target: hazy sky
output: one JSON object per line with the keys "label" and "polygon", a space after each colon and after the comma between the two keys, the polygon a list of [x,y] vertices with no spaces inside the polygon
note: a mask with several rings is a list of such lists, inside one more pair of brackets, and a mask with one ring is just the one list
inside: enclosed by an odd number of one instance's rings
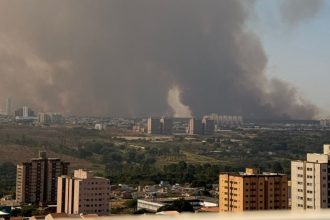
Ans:
{"label": "hazy sky", "polygon": [[[281,1],[262,0],[258,0],[256,7],[256,15],[251,19],[250,24],[261,39],[268,58],[267,73],[268,77],[278,77],[287,81],[295,85],[304,96],[325,110],[330,108],[330,100],[327,95],[330,93],[330,41],[330,0],[323,1],[322,7],[311,17],[297,24],[286,24],[281,17],[280,8]],[[313,3],[315,0],[308,0]]]}
{"label": "hazy sky", "polygon": [[0,5],[0,99],[4,102],[5,98],[10,97],[18,104],[31,106],[37,111],[53,111],[71,114],[94,115],[131,116],[168,115],[181,116],[200,116],[211,113],[228,114],[239,114],[249,118],[286,118],[305,119],[318,118],[323,109],[330,109],[330,102],[327,98],[329,75],[329,34],[330,1],[322,0],[178,0],[174,1],[158,0],[25,0],[1,0]]}

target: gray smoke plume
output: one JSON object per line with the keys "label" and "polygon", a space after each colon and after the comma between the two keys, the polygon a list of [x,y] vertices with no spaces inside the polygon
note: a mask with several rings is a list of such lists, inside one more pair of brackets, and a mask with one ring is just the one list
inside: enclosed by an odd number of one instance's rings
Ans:
{"label": "gray smoke plume", "polygon": [[298,24],[306,21],[307,20],[314,18],[317,14],[322,8],[324,6],[325,2],[324,0],[282,0],[281,5],[281,10],[280,10],[282,17],[283,21],[287,23],[288,25],[293,26],[298,25]]}
{"label": "gray smoke plume", "polygon": [[241,114],[247,117],[262,118],[312,118],[317,112],[317,107],[305,103],[294,89],[279,80],[269,81],[265,75],[267,59],[260,41],[256,35],[248,31],[245,23],[248,18],[248,11],[254,1],[224,0],[178,0],[174,1],[156,0],[100,0],[96,1],[80,0],[35,0],[31,1],[3,0],[0,4],[0,94],[4,97],[13,97],[16,103],[31,105],[40,110],[84,114],[123,116],[142,116],[166,114],[190,114],[189,109],[197,116],[213,112],[225,114]]}

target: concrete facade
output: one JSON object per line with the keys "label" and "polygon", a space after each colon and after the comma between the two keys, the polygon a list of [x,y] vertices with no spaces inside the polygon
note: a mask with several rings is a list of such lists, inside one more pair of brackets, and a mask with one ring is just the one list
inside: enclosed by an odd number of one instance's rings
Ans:
{"label": "concrete facade", "polygon": [[285,174],[271,173],[264,173],[260,174],[255,170],[247,169],[245,173],[224,173],[219,175],[219,212],[240,212],[250,210],[269,210],[288,209],[288,178]]}
{"label": "concrete facade", "polygon": [[110,181],[107,179],[99,177],[95,177],[89,172],[82,170],[75,170],[74,177],[64,176],[58,177],[57,202],[57,213],[76,214],[88,214],[107,215],[109,214],[110,196]]}
{"label": "concrete facade", "polygon": [[161,134],[161,127],[160,118],[148,118],[147,123],[147,130],[148,134]]}
{"label": "concrete facade", "polygon": [[69,162],[63,162],[57,158],[47,158],[46,152],[39,152],[39,158],[31,159],[31,162],[27,162],[17,165],[16,190],[16,200],[21,203],[32,203],[41,205],[52,204],[56,204],[57,188],[57,177],[68,173]]}
{"label": "concrete facade", "polygon": [[203,124],[201,119],[198,119],[192,118],[189,120],[188,129],[188,134],[191,135],[203,135]]}
{"label": "concrete facade", "polygon": [[330,145],[324,145],[323,154],[319,154],[311,153],[307,154],[307,161],[292,161],[291,164],[292,193],[292,209],[317,209],[330,208],[330,198],[328,198],[330,195],[329,178],[330,174],[329,170],[330,168],[329,161]]}

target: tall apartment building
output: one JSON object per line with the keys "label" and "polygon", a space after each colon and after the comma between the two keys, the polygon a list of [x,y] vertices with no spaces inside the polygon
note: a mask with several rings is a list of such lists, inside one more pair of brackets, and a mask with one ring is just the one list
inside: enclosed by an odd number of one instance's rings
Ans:
{"label": "tall apartment building", "polygon": [[323,145],[323,154],[309,153],[307,155],[307,161],[292,161],[291,166],[292,198],[291,197],[292,205],[292,209],[313,209],[330,208],[330,166],[329,162],[330,154],[330,144]]}
{"label": "tall apartment building", "polygon": [[173,120],[171,118],[163,117],[160,119],[161,133],[162,134],[167,135],[171,135],[172,133],[173,124]]}
{"label": "tall apartment building", "polygon": [[203,135],[203,124],[201,119],[192,118],[189,120],[188,129],[187,133],[190,135]]}
{"label": "tall apartment building", "polygon": [[214,129],[215,129],[214,125],[214,121],[207,118],[201,119],[191,118],[189,121],[187,132],[190,135],[210,135],[214,134]]}
{"label": "tall apartment building", "polygon": [[148,117],[147,124],[147,130],[148,134],[161,134],[161,127],[160,118],[156,118],[150,117],[149,119]]}
{"label": "tall apartment building", "polygon": [[154,118],[150,117],[147,121],[147,128],[148,134],[161,134],[168,135],[172,134],[172,131],[173,123],[172,119],[166,117],[158,118]]}
{"label": "tall apartment building", "polygon": [[208,119],[209,118],[205,118],[202,120],[203,128],[203,134],[206,135],[212,135],[214,134],[215,126],[214,120]]}
{"label": "tall apartment building", "polygon": [[17,165],[16,192],[16,200],[21,203],[32,203],[41,205],[52,204],[56,204],[57,188],[57,177],[68,173],[69,162],[64,162],[57,158],[47,158],[46,152],[39,152],[39,157],[31,159],[31,162],[25,162],[21,164]]}
{"label": "tall apartment building", "polygon": [[270,173],[259,173],[258,170],[246,168],[246,172],[232,173],[222,173],[219,177],[219,212],[240,212],[250,210],[267,210],[288,209],[288,178],[286,174]]}
{"label": "tall apartment building", "polygon": [[6,103],[6,115],[12,115],[12,102],[10,98],[7,98]]}
{"label": "tall apartment building", "polygon": [[58,177],[57,202],[57,213],[76,214],[90,214],[107,215],[109,214],[110,190],[110,181],[107,179],[99,177],[94,177],[92,173],[82,170],[74,170],[74,177],[64,176]]}

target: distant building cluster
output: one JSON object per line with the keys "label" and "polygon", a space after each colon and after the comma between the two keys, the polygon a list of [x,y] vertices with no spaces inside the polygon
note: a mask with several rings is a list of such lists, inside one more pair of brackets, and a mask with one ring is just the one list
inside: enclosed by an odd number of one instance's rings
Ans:
{"label": "distant building cluster", "polygon": [[36,112],[31,108],[28,106],[24,106],[16,108],[14,107],[12,99],[8,98],[7,97],[5,104],[5,106],[4,111],[0,112],[0,114],[7,116],[8,118],[12,118],[12,120],[8,120],[7,122],[14,122],[32,124],[48,125],[57,124],[62,124],[66,121],[65,120],[61,113],[47,112]]}
{"label": "distant building cluster", "polygon": [[38,122],[41,124],[62,124],[64,123],[64,119],[62,115],[58,113],[50,113],[40,112],[38,115]]}
{"label": "distant building cluster", "polygon": [[214,121],[215,125],[217,128],[226,127],[236,127],[244,125],[243,116],[237,115],[220,115],[213,113],[212,114],[204,116],[204,118],[207,118]]}
{"label": "distant building cluster", "polygon": [[[160,118],[154,117],[150,117],[147,121],[147,132],[148,134],[157,135],[172,135],[173,133],[174,122],[172,121],[175,119],[164,117]],[[202,119],[192,118],[188,120],[188,124],[185,128],[185,130],[186,134],[191,135],[210,135],[214,134],[215,127],[214,125],[214,121],[207,118]],[[135,129],[139,129],[141,128],[137,128]]]}
{"label": "distant building cluster", "polygon": [[320,120],[320,123],[321,127],[330,127],[330,119],[324,119]]}
{"label": "distant building cluster", "polygon": [[187,134],[192,135],[210,135],[214,134],[215,124],[214,126],[214,121],[207,118],[201,119],[191,118],[189,121],[188,127],[187,130]]}
{"label": "distant building cluster", "polygon": [[95,123],[94,129],[96,130],[103,131],[101,130],[106,130],[107,126],[106,124],[102,123],[97,123],[96,125]]}
{"label": "distant building cluster", "polygon": [[147,130],[148,134],[158,134],[167,135],[171,135],[172,133],[173,122],[171,118],[164,117],[160,118],[154,117],[150,117],[147,121]]}
{"label": "distant building cluster", "polygon": [[20,108],[16,110],[15,109],[14,115],[16,120],[19,121],[30,121],[37,120],[37,118],[34,111],[30,108],[28,106],[24,106]]}

